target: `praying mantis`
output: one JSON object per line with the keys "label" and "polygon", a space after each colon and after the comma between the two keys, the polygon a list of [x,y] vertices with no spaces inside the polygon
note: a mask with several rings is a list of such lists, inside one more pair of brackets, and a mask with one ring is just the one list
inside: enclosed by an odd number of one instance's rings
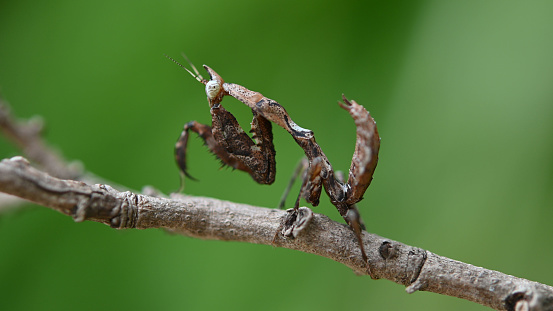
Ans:
{"label": "praying mantis", "polygon": [[[170,57],[166,56],[183,68],[197,80],[204,85],[212,119],[211,126],[192,121],[185,124],[182,132],[175,146],[175,158],[182,175],[191,178],[187,170],[186,152],[189,133],[194,132],[203,139],[207,147],[223,164],[247,173],[259,184],[271,184],[275,181],[276,170],[275,151],[273,142],[272,123],[284,128],[304,151],[306,159],[302,164],[305,168],[302,185],[294,206],[288,212],[281,225],[283,229],[275,234],[275,240],[280,233],[287,237],[295,238],[308,224],[312,216],[310,209],[299,207],[300,198],[304,199],[313,206],[317,206],[323,188],[337,210],[356,235],[363,260],[368,265],[368,260],[362,240],[363,221],[355,204],[363,199],[363,195],[370,184],[377,164],[380,141],[376,123],[367,110],[353,100],[349,100],[343,95],[339,105],[350,114],[356,125],[356,143],[347,181],[334,172],[330,162],[316,141],[312,131],[304,128],[295,123],[282,105],[258,92],[250,90],[238,84],[224,82],[220,75],[207,65],[202,65],[209,75],[209,80],[203,78],[189,60],[185,57],[194,71],[188,69]],[[242,129],[233,115],[222,106],[221,102],[225,96],[232,96],[249,107],[253,114],[250,133],[251,137]]]}

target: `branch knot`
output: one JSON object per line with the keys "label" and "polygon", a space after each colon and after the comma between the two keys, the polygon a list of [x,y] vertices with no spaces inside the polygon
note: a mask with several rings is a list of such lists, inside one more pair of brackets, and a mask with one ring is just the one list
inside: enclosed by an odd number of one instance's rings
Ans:
{"label": "branch knot", "polygon": [[138,209],[139,195],[133,193],[129,191],[127,191],[120,194],[121,196],[121,203],[118,208],[114,209],[112,212],[112,217],[110,223],[110,227],[120,229],[131,228],[135,228],[138,215]]}

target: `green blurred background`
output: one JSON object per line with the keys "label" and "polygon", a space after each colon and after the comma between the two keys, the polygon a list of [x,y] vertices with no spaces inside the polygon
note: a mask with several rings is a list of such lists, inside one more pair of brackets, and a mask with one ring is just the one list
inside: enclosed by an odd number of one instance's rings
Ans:
{"label": "green blurred background", "polygon": [[[18,117],[42,116],[47,123],[46,141],[63,151],[66,158],[80,160],[87,169],[107,179],[137,189],[150,184],[168,193],[178,188],[178,174],[173,158],[173,145],[186,121],[211,122],[203,87],[162,54],[178,58],[184,51],[196,65],[209,64],[228,82],[241,84],[281,103],[300,126],[312,129],[335,169],[348,170],[355,141],[354,122],[336,104],[342,93],[364,105],[377,121],[382,140],[379,163],[374,180],[359,206],[369,231],[455,259],[552,285],[553,220],[553,2],[549,1],[197,1],[70,1],[66,0],[36,1],[0,1],[0,89]],[[46,208],[32,206],[0,215],[0,310],[96,310],[100,309],[169,310],[295,310],[378,309],[393,310],[484,310],[481,306],[458,299],[421,292],[409,296],[399,284],[356,276],[348,268],[322,257],[266,246],[199,240],[167,234],[160,230],[116,231],[95,222],[80,223]],[[222,169],[197,138],[190,143],[190,172],[202,181],[187,183],[186,193],[274,208],[302,151],[285,131],[276,127],[277,181],[271,186],[256,185],[246,173]],[[227,99],[222,103],[248,128],[252,113],[237,100]],[[0,157],[11,157],[20,153],[0,136]],[[341,219],[325,197],[315,211]]]}

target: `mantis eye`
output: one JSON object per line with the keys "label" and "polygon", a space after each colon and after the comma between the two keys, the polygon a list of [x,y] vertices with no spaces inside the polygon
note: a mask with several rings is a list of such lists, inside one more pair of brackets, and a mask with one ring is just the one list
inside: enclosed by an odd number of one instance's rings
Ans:
{"label": "mantis eye", "polygon": [[221,88],[220,84],[215,80],[210,80],[210,81],[206,83],[205,89],[207,97],[212,100],[213,99],[217,96]]}

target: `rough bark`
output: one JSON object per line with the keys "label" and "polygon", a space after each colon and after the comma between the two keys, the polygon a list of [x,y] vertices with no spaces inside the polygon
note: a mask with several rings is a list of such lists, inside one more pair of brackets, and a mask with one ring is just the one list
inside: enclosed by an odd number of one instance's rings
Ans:
{"label": "rough bark", "polygon": [[129,191],[121,192],[105,184],[89,184],[79,181],[58,179],[32,167],[22,156],[0,161],[0,191],[54,209],[79,221],[89,220],[103,223],[117,229],[137,229],[162,228],[191,237],[272,245],[320,255],[344,264],[359,274],[367,274],[376,279],[383,278],[407,286],[406,292],[428,291],[466,299],[499,310],[553,310],[553,287],[464,263],[440,256],[431,252],[372,234],[363,231],[363,242],[369,258],[369,269],[363,262],[354,233],[345,225],[331,220],[323,215],[315,214],[310,224],[296,239],[285,239],[280,236],[272,241],[286,212],[281,210],[257,207],[209,198],[175,195],[169,198],[138,194]]}

